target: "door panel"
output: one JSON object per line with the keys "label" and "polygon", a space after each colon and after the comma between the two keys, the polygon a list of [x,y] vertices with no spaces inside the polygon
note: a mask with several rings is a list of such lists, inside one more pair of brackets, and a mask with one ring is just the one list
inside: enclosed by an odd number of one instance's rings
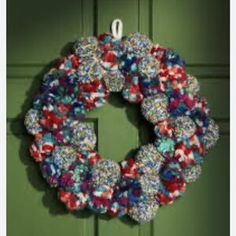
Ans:
{"label": "door panel", "polygon": [[[7,195],[8,201],[7,212],[8,236],[49,236],[53,235],[106,236],[111,235],[148,236],[157,235],[162,236],[177,235],[206,236],[212,235],[216,236],[229,235],[229,64],[229,52],[228,1],[220,0],[118,0],[94,0],[50,1],[8,0],[8,44],[7,87],[7,144],[8,148],[7,165]],[[23,117],[31,105],[33,97],[40,85],[40,80],[45,72],[52,66],[55,59],[67,52],[71,42],[81,36],[87,36],[109,31],[110,22],[115,18],[121,18],[124,24],[124,34],[136,31],[140,31],[148,35],[156,42],[168,47],[173,47],[187,60],[187,71],[197,76],[201,87],[201,94],[207,96],[214,117],[220,126],[221,136],[216,148],[207,155],[203,168],[203,172],[199,181],[189,186],[184,197],[177,201],[173,205],[161,208],[155,220],[144,225],[133,224],[127,216],[121,219],[111,219],[105,216],[96,215],[88,211],[71,214],[66,210],[64,205],[57,200],[55,189],[50,189],[41,176],[37,165],[29,156],[28,148],[33,138],[26,134],[23,124]],[[89,114],[88,121],[94,124],[98,138],[97,150],[105,158],[119,161],[134,154],[138,146],[149,142],[151,131],[145,120],[141,118],[139,108],[134,105],[129,105],[118,95],[112,95],[105,106]]]}

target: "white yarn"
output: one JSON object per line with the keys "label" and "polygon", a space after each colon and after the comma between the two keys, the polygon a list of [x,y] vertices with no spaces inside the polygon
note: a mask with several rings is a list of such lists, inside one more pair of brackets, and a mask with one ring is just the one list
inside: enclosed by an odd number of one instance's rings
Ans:
{"label": "white yarn", "polygon": [[122,38],[123,30],[123,24],[121,20],[120,19],[117,19],[113,20],[111,28],[113,36],[115,37],[113,38],[120,40]]}

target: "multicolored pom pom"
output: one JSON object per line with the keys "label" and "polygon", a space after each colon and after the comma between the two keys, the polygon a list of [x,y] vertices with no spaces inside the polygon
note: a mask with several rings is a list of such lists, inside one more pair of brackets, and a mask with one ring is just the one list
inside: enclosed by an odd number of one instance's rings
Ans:
{"label": "multicolored pom pom", "polygon": [[192,119],[188,116],[178,116],[174,121],[174,133],[177,140],[181,140],[189,138],[196,132],[196,126]]}
{"label": "multicolored pom pom", "polygon": [[154,199],[147,197],[147,199],[140,201],[136,204],[130,208],[128,213],[130,217],[141,224],[143,224],[153,219],[156,215],[159,206],[158,202]]}
{"label": "multicolored pom pom", "polygon": [[76,160],[76,151],[70,146],[56,146],[52,153],[52,158],[55,164],[61,168],[67,170],[72,163]]}
{"label": "multicolored pom pom", "polygon": [[40,162],[44,160],[46,157],[46,155],[48,155],[52,152],[55,147],[55,140],[51,133],[46,133],[44,134],[40,134],[36,136],[35,140],[31,146],[30,149],[30,153],[36,162]]}
{"label": "multicolored pom pom", "polygon": [[71,139],[71,143],[79,150],[93,149],[95,148],[97,139],[96,136],[93,125],[89,123],[77,123],[77,124],[73,126],[72,136]]}
{"label": "multicolored pom pom", "polygon": [[75,161],[73,162],[72,162],[67,170],[64,167],[64,171],[63,169],[60,181],[60,186],[64,189],[69,192],[74,192],[72,193],[78,194],[82,192],[86,193],[88,189],[89,181],[89,166],[85,164],[80,163],[80,162]]}
{"label": "multicolored pom pom", "polygon": [[138,172],[141,173],[148,173],[158,174],[160,168],[162,163],[164,160],[163,156],[157,151],[156,147],[152,144],[148,144],[148,145],[141,146],[135,158],[136,158],[136,163]]}
{"label": "multicolored pom pom", "polygon": [[118,71],[114,73],[109,73],[107,72],[105,76],[103,78],[107,87],[108,88],[110,92],[119,92],[123,89],[124,85],[125,78],[124,77],[120,71]]}
{"label": "multicolored pom pom", "polygon": [[60,185],[61,169],[54,161],[51,157],[48,157],[41,163],[40,168],[41,166],[41,171],[43,176],[47,181],[50,185],[52,187],[58,187]]}
{"label": "multicolored pom pom", "polygon": [[206,132],[203,137],[203,143],[206,150],[208,150],[214,146],[215,146],[216,143],[219,138],[219,128],[217,124],[216,124],[214,120],[210,119],[209,122],[209,124],[207,128]]}
{"label": "multicolored pom pom", "polygon": [[183,170],[183,176],[186,182],[189,183],[195,182],[199,177],[201,174],[202,170],[201,165],[192,165],[194,166],[190,166]]}
{"label": "multicolored pom pom", "polygon": [[104,74],[104,70],[103,69],[97,60],[93,58],[86,58],[82,60],[78,67],[76,72],[77,74],[79,83],[89,83],[95,80],[96,79],[100,79],[102,78]]}
{"label": "multicolored pom pom", "polygon": [[200,86],[198,82],[197,78],[189,74],[187,74],[187,82],[186,91],[191,94],[193,95],[197,95],[198,94],[200,90]]}
{"label": "multicolored pom pom", "polygon": [[27,113],[25,117],[24,123],[28,132],[33,135],[35,135],[42,131],[42,127],[41,127],[39,122],[40,118],[39,115],[39,111],[34,109],[30,109]]}
{"label": "multicolored pom pom", "polygon": [[131,103],[138,103],[142,101],[143,97],[143,95],[140,88],[139,81],[139,77],[137,76],[126,76],[124,86],[122,92],[122,94],[124,99]]}
{"label": "multicolored pom pom", "polygon": [[86,37],[88,38],[83,38],[77,41],[74,45],[74,50],[75,54],[82,58],[87,57],[93,57],[97,55],[98,45],[97,39],[94,37]]}
{"label": "multicolored pom pom", "polygon": [[144,117],[149,121],[154,124],[158,123],[160,121],[164,120],[168,118],[169,114],[167,109],[168,103],[167,97],[163,94],[157,94],[157,95],[150,97],[144,98],[141,105],[141,110]]}
{"label": "multicolored pom pom", "polygon": [[66,204],[67,209],[69,209],[71,211],[82,209],[87,206],[88,193],[83,193],[73,194],[75,193],[65,191],[63,188],[60,188],[59,191],[58,196],[59,194],[59,199],[64,203]]}
{"label": "multicolored pom pom", "polygon": [[175,149],[175,143],[173,139],[165,137],[161,137],[163,138],[160,138],[155,141],[155,145],[157,149],[165,158],[169,159],[173,157]]}
{"label": "multicolored pom pom", "polygon": [[152,45],[152,43],[150,39],[145,35],[142,34],[138,32],[134,32],[136,33],[132,33],[125,38],[124,43],[124,49],[126,53],[132,54],[138,57],[142,57],[149,53],[151,49]]}
{"label": "multicolored pom pom", "polygon": [[115,161],[111,160],[101,160],[93,167],[92,172],[92,180],[94,185],[97,186],[104,185],[112,187],[116,184],[120,177],[120,168],[118,164]]}

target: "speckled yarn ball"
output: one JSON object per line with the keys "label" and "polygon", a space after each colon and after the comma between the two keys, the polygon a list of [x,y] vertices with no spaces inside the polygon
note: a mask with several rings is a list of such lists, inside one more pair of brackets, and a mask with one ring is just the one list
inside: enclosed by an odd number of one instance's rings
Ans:
{"label": "speckled yarn ball", "polygon": [[72,134],[71,141],[75,147],[79,149],[77,150],[81,150],[94,149],[96,145],[96,140],[97,142],[96,136],[93,125],[89,123],[77,123],[73,128]]}
{"label": "speckled yarn ball", "polygon": [[139,172],[142,173],[148,173],[157,174],[160,168],[163,161],[164,161],[164,157],[157,151],[156,147],[152,144],[146,144],[148,145],[141,146],[136,156],[136,164]]}
{"label": "speckled yarn ball", "polygon": [[145,173],[138,178],[139,181],[143,192],[147,194],[155,194],[159,191],[160,183],[160,178],[156,172],[156,174],[152,173]]}
{"label": "speckled yarn ball", "polygon": [[38,110],[30,109],[27,113],[25,117],[24,123],[28,132],[29,133],[33,135],[35,135],[42,131],[42,129],[39,123],[40,118],[39,117],[39,112]]}
{"label": "speckled yarn ball", "polygon": [[167,97],[163,94],[157,94],[157,95],[149,97],[143,99],[141,106],[141,109],[142,113],[147,120],[154,124],[155,124],[159,121],[160,121],[164,120],[168,118],[169,114],[167,109],[168,103]]}
{"label": "speckled yarn ball", "polygon": [[133,54],[138,57],[142,57],[149,53],[151,49],[152,45],[152,43],[150,39],[145,35],[142,34],[138,32],[136,32],[128,35],[128,36],[124,41],[124,48],[127,53]]}
{"label": "speckled yarn ball", "polygon": [[216,143],[219,138],[219,127],[215,122],[213,119],[209,119],[209,124],[205,134],[204,133],[203,139],[203,143],[206,150],[207,151],[214,146],[215,146]]}
{"label": "speckled yarn ball", "polygon": [[189,166],[189,167],[183,170],[183,176],[186,182],[189,183],[195,182],[199,177],[201,175],[202,169],[201,165],[192,165],[194,166]]}
{"label": "speckled yarn ball", "polygon": [[93,183],[95,186],[104,185],[108,186],[113,187],[119,179],[120,177],[120,167],[115,161],[111,160],[101,160],[96,164],[95,164],[92,170],[92,177]]}
{"label": "speckled yarn ball", "polygon": [[52,153],[52,158],[54,162],[55,163],[62,169],[68,169],[71,164],[76,160],[76,151],[70,146],[56,146]]}
{"label": "speckled yarn ball", "polygon": [[191,94],[196,95],[198,94],[200,90],[200,86],[198,82],[197,78],[189,74],[187,74],[187,82],[186,91]]}
{"label": "speckled yarn ball", "polygon": [[91,57],[96,56],[97,52],[98,44],[97,39],[95,37],[89,36],[91,37],[83,38],[77,41],[74,45],[74,50],[75,54],[82,58],[87,57]]}
{"label": "speckled yarn ball", "polygon": [[97,60],[93,58],[85,58],[78,67],[77,72],[78,77],[78,81],[81,83],[88,83],[93,81],[96,79],[100,79],[103,77],[104,71]]}
{"label": "speckled yarn ball", "polygon": [[142,76],[145,76],[153,78],[157,76],[159,67],[159,63],[154,56],[150,55],[147,55],[142,58],[139,63],[138,66],[139,71]]}
{"label": "speckled yarn ball", "polygon": [[194,134],[196,130],[196,126],[194,122],[190,117],[186,116],[180,116],[175,119],[174,120],[174,128],[175,138],[176,136],[177,140],[181,140],[189,138]]}
{"label": "speckled yarn ball", "polygon": [[159,207],[159,205],[157,201],[151,197],[149,197],[145,200],[140,201],[130,208],[128,213],[131,218],[138,222],[142,224],[151,220],[156,216],[157,211]]}
{"label": "speckled yarn ball", "polygon": [[103,78],[107,87],[110,92],[120,92],[122,89],[124,85],[124,81],[125,79],[121,72],[119,70],[115,73],[109,73],[107,72],[104,77],[105,78]]}
{"label": "speckled yarn ball", "polygon": [[65,191],[63,188],[60,188],[58,193],[59,197],[59,198],[62,202],[66,204],[67,209],[71,211],[83,209],[87,204],[88,194],[86,193],[81,192],[77,194],[73,194],[75,193]]}

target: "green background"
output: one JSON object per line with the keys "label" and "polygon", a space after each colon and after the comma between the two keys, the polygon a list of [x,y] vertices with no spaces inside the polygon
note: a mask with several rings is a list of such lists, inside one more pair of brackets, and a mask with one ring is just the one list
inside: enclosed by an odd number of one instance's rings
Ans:
{"label": "green background", "polygon": [[[7,21],[8,26],[7,39],[7,120],[8,126],[7,133],[8,145],[7,168],[7,222],[8,236],[61,236],[67,235],[106,236],[110,235],[147,236],[155,235],[162,236],[229,236],[229,2],[224,0],[68,0],[42,0],[38,1],[26,0],[8,0]],[[38,167],[29,156],[28,148],[32,139],[26,132],[23,125],[23,116],[30,107],[33,97],[39,87],[42,76],[52,65],[55,60],[66,53],[74,40],[82,36],[96,35],[109,30],[110,24],[114,18],[120,18],[124,24],[124,34],[129,32],[140,31],[150,36],[154,42],[176,49],[187,62],[187,71],[197,76],[201,86],[201,94],[207,96],[212,112],[211,114],[220,126],[220,139],[217,145],[206,157],[202,175],[196,183],[189,185],[184,197],[173,204],[160,209],[155,220],[144,225],[136,225],[127,218],[119,219],[111,219],[88,212],[74,213],[68,213],[63,204],[57,200],[55,190],[49,188],[41,176]],[[128,106],[119,96],[113,95],[104,107],[90,114],[89,121],[95,124],[98,137],[98,150],[104,158],[110,158],[116,160],[122,160],[141,144],[148,142],[150,137],[146,122],[140,116],[139,109],[135,106]]]}

